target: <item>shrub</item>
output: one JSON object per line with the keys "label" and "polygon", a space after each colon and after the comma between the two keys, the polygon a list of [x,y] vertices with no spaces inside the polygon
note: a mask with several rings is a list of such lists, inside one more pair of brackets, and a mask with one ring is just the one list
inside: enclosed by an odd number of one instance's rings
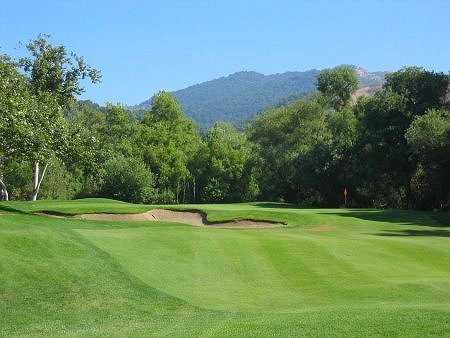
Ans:
{"label": "shrub", "polygon": [[151,201],[154,194],[154,179],[151,172],[142,161],[134,158],[117,157],[108,161],[105,166],[105,172],[101,186],[101,193],[103,196],[129,202],[134,202],[141,203]]}

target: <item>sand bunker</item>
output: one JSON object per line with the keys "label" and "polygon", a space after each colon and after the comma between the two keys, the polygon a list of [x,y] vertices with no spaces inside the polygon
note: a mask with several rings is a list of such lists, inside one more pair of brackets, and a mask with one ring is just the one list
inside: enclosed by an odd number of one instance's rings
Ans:
{"label": "sand bunker", "polygon": [[275,222],[265,221],[241,220],[236,220],[225,222],[216,223],[207,221],[205,216],[198,212],[175,211],[162,209],[156,209],[140,214],[84,214],[76,216],[81,219],[90,220],[121,221],[163,221],[181,223],[196,226],[202,226],[226,228],[271,228],[284,226],[284,224]]}

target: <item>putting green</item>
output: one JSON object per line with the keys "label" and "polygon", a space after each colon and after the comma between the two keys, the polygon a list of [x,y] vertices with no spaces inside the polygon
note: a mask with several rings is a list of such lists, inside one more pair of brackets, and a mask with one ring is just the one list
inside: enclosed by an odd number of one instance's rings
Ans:
{"label": "putting green", "polygon": [[305,335],[328,336],[344,335],[445,336],[450,332],[450,224],[448,214],[400,211],[301,209],[269,203],[219,205],[187,205],[176,207],[182,209],[200,209],[208,214],[208,219],[218,221],[239,218],[261,219],[286,222],[290,227],[269,229],[219,229],[158,222],[115,222],[60,219],[33,215],[26,212],[47,211],[73,214],[91,212],[140,212],[153,208],[105,200],[90,199],[71,202],[1,203],[0,209],[18,212],[0,215],[0,313],[0,335],[138,336],[142,335],[207,336],[291,336]]}

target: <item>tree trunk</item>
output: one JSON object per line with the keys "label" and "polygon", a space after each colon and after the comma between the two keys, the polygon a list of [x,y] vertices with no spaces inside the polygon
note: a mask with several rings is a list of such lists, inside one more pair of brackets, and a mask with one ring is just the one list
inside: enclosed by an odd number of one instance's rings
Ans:
{"label": "tree trunk", "polygon": [[[0,173],[0,201],[3,197],[7,202],[9,199],[9,194],[6,185],[3,180],[3,175],[4,174]],[[3,167],[3,158],[1,158],[0,161],[0,167]]]}
{"label": "tree trunk", "polygon": [[40,170],[39,163],[37,160],[34,164],[33,175],[33,189],[31,199],[32,201],[36,201],[40,188],[41,184],[46,172],[48,165],[49,164],[46,164],[41,174],[40,175]]}
{"label": "tree trunk", "polygon": [[[9,201],[9,196],[6,185],[5,184],[3,181],[3,177],[0,176],[0,184],[1,190],[3,194],[2,194],[5,200],[8,201]],[[2,197],[1,194],[0,197]]]}

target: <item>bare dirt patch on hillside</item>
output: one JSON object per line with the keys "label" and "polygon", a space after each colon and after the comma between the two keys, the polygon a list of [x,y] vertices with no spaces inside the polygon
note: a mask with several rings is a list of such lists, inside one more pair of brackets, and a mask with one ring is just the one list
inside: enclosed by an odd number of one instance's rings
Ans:
{"label": "bare dirt patch on hillside", "polygon": [[82,214],[75,217],[87,220],[120,221],[161,221],[181,223],[200,227],[204,226],[222,228],[273,228],[283,226],[285,224],[268,221],[242,220],[236,220],[224,222],[211,222],[207,221],[205,216],[198,212],[182,211],[176,211],[161,209],[155,209],[144,213],[136,214]]}

